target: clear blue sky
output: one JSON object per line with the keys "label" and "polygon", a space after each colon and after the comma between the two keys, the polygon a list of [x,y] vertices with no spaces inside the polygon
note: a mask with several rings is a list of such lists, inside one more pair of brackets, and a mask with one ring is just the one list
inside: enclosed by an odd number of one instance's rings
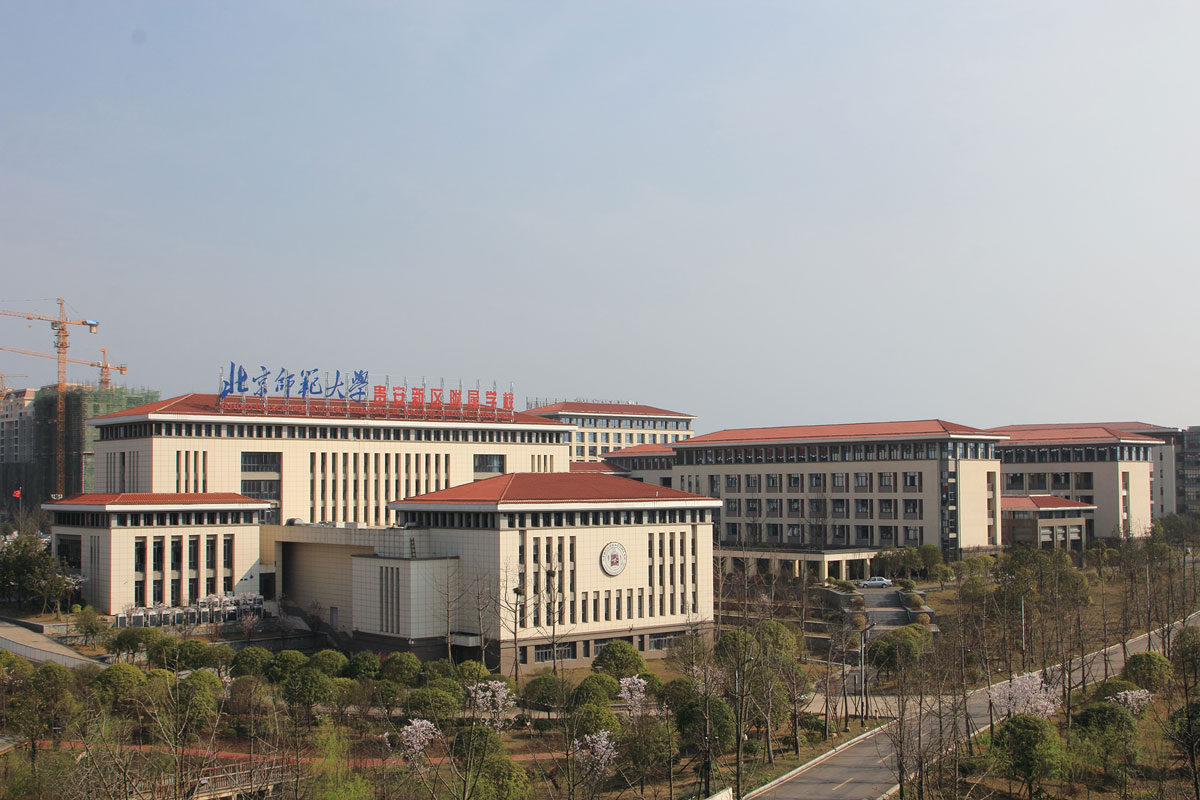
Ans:
{"label": "clear blue sky", "polygon": [[[698,414],[700,428],[939,417],[967,424],[1138,418],[1162,424],[1200,424],[1200,323],[1193,308],[1199,281],[1200,6],[1183,2],[873,3],[839,2],[724,3],[62,2],[0,2],[0,308],[52,311],[60,293],[78,314],[101,320],[100,336],[74,332],[72,355],[98,357],[101,344],[131,368],[127,381],[172,393],[215,390],[218,370],[231,360],[274,368],[369,369],[373,376],[514,382],[518,396],[626,398]],[[0,344],[49,350],[49,327],[0,317]],[[54,363],[0,353],[0,370],[51,382]]]}

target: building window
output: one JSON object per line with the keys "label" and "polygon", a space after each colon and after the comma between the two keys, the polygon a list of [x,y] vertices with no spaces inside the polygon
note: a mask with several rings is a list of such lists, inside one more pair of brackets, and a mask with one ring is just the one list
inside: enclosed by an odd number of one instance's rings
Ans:
{"label": "building window", "polygon": [[475,473],[490,473],[503,474],[505,471],[505,456],[497,454],[474,454],[473,459]]}

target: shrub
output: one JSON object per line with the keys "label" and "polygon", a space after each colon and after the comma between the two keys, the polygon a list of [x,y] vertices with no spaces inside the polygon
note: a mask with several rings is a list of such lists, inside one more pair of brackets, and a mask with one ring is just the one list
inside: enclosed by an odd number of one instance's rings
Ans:
{"label": "shrub", "polygon": [[[609,674],[596,673],[585,678],[577,687],[576,692],[582,690],[586,693],[597,696],[602,696],[605,703],[615,701],[620,691],[620,685],[618,680]],[[583,703],[575,703],[580,706]],[[596,695],[597,689],[600,694]]]}
{"label": "shrub", "polygon": [[350,660],[342,672],[343,676],[354,680],[367,679],[375,679],[380,671],[380,662],[378,656],[372,651],[358,651]]}
{"label": "shrub", "polygon": [[851,625],[855,630],[860,631],[866,628],[867,622],[866,614],[856,613],[851,616]]}
{"label": "shrub", "polygon": [[339,651],[331,649],[324,649],[311,656],[310,665],[331,677],[338,677],[346,667],[349,661],[345,655]]}
{"label": "shrub", "polygon": [[1091,700],[1095,702],[1105,701],[1121,692],[1135,690],[1140,688],[1129,681],[1118,678],[1111,678],[1107,680],[1097,684],[1093,688]]}
{"label": "shrub", "polygon": [[307,665],[308,659],[305,655],[296,650],[283,650],[276,654],[265,671],[267,679],[273,683],[282,683],[294,674]]}
{"label": "shrub", "polygon": [[1165,688],[1172,675],[1172,668],[1170,663],[1163,655],[1153,652],[1132,654],[1126,661],[1121,677],[1135,684],[1139,687],[1154,692],[1158,692]]}
{"label": "shrub", "polygon": [[409,687],[415,686],[421,672],[421,663],[411,652],[402,652],[400,653],[392,653],[383,663],[381,667],[381,677]]}
{"label": "shrub", "polygon": [[266,671],[272,660],[272,654],[264,648],[252,646],[242,649],[234,656],[232,671],[235,677],[250,675],[255,676],[265,676]]}
{"label": "shrub", "polygon": [[1038,784],[1058,773],[1064,757],[1062,740],[1054,726],[1047,720],[1028,714],[1018,714],[1000,723],[996,729],[993,747],[1009,775],[1024,781],[1031,799]]}
{"label": "shrub", "polygon": [[861,610],[865,609],[865,599],[860,595],[856,595],[851,602],[852,607],[857,610]]}
{"label": "shrub", "polygon": [[565,691],[565,686],[563,680],[549,673],[538,676],[527,682],[521,693],[521,697],[528,702],[537,704],[549,708],[559,704]]}
{"label": "shrub", "polygon": [[607,731],[615,737],[620,730],[620,724],[615,714],[609,706],[590,703],[573,710],[572,714],[576,738],[581,739],[585,736],[603,731]]}
{"label": "shrub", "polygon": [[538,733],[546,733],[550,731],[554,728],[555,720],[543,718],[538,718],[532,721],[533,730]]}
{"label": "shrub", "polygon": [[513,721],[514,728],[523,729],[529,727],[531,723],[531,720],[528,714],[523,713],[519,713],[514,716]]}
{"label": "shrub", "polygon": [[606,673],[617,679],[634,676],[647,669],[644,659],[631,643],[621,640],[608,642],[593,660],[592,667],[593,671]]}
{"label": "shrub", "polygon": [[913,580],[905,578],[896,580],[895,583],[900,588],[911,591],[916,589],[916,584]]}
{"label": "shrub", "polygon": [[925,613],[920,613],[915,616],[914,621],[918,624],[925,626],[928,626],[931,622],[929,614]]}
{"label": "shrub", "polygon": [[455,757],[460,759],[486,757],[492,756],[502,752],[503,746],[499,734],[482,724],[461,729],[454,737],[451,746],[451,754]]}
{"label": "shrub", "polygon": [[906,607],[912,610],[918,610],[924,606],[924,600],[919,594],[913,593],[903,595],[903,601]]}

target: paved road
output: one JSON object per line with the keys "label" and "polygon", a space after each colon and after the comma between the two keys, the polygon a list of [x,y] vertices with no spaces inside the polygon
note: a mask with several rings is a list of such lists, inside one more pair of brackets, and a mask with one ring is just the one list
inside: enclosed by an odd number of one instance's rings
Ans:
{"label": "paved road", "polygon": [[[835,753],[827,759],[772,788],[749,795],[759,800],[807,800],[814,797],[838,800],[877,800],[892,791],[896,785],[891,741],[881,728],[878,733],[864,738]],[[973,726],[977,729],[987,728],[988,720],[988,698],[985,688],[971,692],[967,703]],[[1104,650],[1088,656],[1089,681],[1102,678]],[[1117,644],[1107,649],[1110,673],[1121,670],[1124,661],[1121,645]],[[1128,649],[1131,654],[1147,650],[1147,636],[1143,635],[1130,640]],[[1200,611],[1189,618],[1188,625],[1200,625]],[[927,717],[922,722],[928,732],[936,723]],[[1074,679],[1078,680],[1079,670],[1076,666]]]}
{"label": "paved road", "polygon": [[54,660],[69,666],[89,662],[98,663],[81,655],[72,649],[49,637],[18,625],[0,621],[0,648],[6,649],[36,663],[42,663],[48,660]]}

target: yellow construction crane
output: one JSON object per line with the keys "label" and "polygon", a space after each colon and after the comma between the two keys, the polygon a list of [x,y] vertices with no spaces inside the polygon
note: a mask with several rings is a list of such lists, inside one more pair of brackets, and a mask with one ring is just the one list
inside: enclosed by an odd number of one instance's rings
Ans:
{"label": "yellow construction crane", "polygon": [[[107,389],[111,387],[110,371],[115,370],[122,375],[126,374],[128,366],[110,363],[107,358],[106,348],[101,348],[102,356],[101,361],[90,361],[68,357],[64,357],[65,362],[100,368],[99,389]],[[58,355],[4,346],[0,346],[0,351],[8,352],[50,359],[57,359]]]}
{"label": "yellow construction crane", "polygon": [[22,374],[4,373],[0,373],[0,396],[8,392],[8,388],[6,385],[5,380],[6,378],[25,377],[29,376]]}
{"label": "yellow construction crane", "polygon": [[65,407],[66,355],[68,348],[68,325],[79,325],[87,328],[90,333],[96,334],[99,322],[92,320],[72,320],[67,318],[64,299],[60,297],[56,299],[60,310],[57,317],[28,312],[22,312],[0,309],[0,315],[12,316],[32,320],[48,321],[56,334],[55,347],[57,354],[57,404],[56,494],[61,497],[65,495],[66,488],[65,480],[66,420]]}

